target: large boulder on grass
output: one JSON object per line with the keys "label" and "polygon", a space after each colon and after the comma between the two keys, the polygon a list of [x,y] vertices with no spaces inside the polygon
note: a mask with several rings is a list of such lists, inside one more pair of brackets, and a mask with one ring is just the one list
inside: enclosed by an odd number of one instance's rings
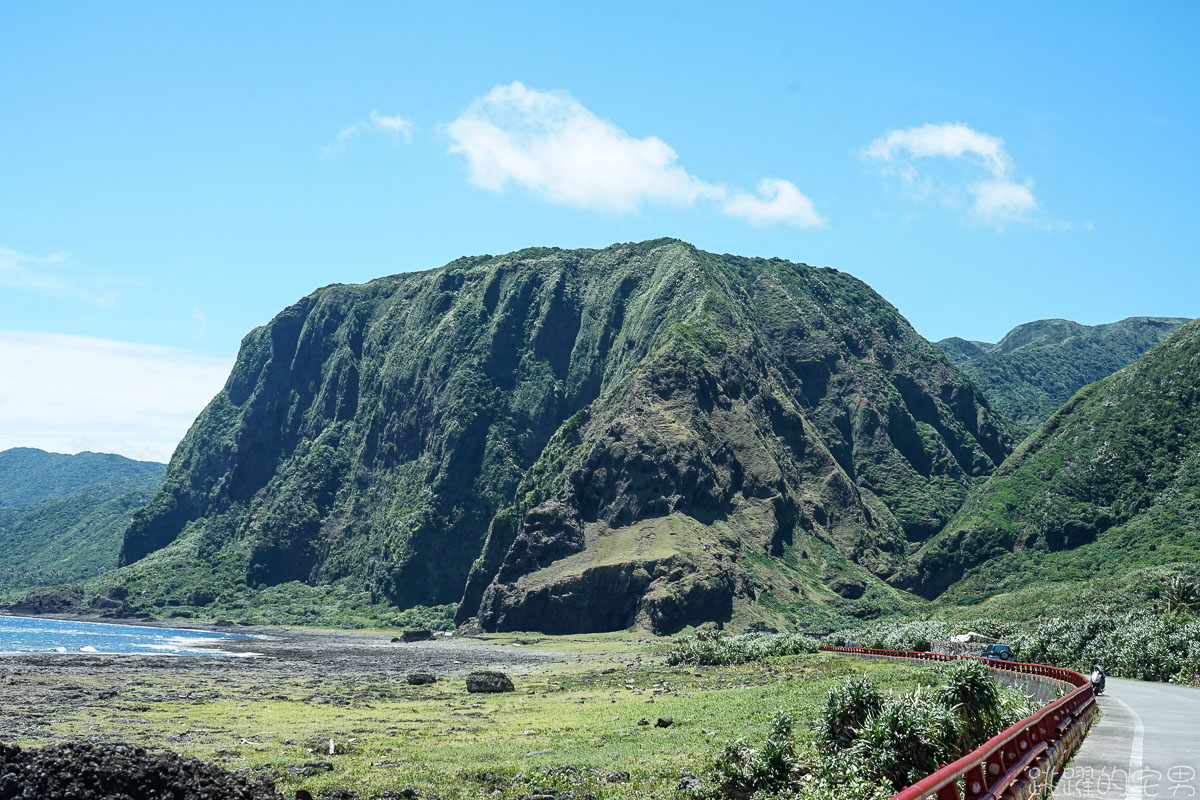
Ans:
{"label": "large boulder on grass", "polygon": [[510,678],[502,672],[487,670],[479,670],[466,675],[466,688],[469,693],[492,693],[513,692],[515,688]]}

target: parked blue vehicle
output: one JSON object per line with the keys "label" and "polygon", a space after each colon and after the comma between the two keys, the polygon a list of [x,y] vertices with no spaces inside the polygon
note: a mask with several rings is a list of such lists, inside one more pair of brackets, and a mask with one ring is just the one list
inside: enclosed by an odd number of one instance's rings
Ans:
{"label": "parked blue vehicle", "polygon": [[1006,661],[1014,661],[1014,656],[1012,650],[1008,645],[998,644],[991,644],[981,653],[981,657],[990,659]]}

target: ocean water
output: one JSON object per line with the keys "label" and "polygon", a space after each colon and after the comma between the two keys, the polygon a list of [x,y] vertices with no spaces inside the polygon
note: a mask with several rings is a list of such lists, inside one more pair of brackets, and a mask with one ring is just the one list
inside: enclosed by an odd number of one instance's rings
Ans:
{"label": "ocean water", "polygon": [[151,655],[184,655],[213,657],[255,655],[251,653],[234,653],[221,649],[220,644],[258,637],[190,630],[9,616],[0,616],[0,653],[142,654]]}

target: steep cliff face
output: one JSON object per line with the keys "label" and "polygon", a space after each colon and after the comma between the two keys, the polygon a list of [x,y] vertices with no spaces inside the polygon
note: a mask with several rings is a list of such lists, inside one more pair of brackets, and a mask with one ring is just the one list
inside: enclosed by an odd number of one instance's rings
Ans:
{"label": "steep cliff face", "polygon": [[830,548],[881,577],[893,574],[908,545],[935,532],[1012,447],[1006,428],[973,388],[879,296],[849,275],[787,262],[711,255],[678,241],[661,240],[594,251],[526,250],[504,256],[462,259],[440,269],[319,290],[247,336],[230,380],[197,421],[173,457],[162,490],[131,524],[124,541],[123,564],[154,555],[238,586],[349,579],[398,607],[459,601],[461,619],[477,616],[486,627],[567,630],[618,629],[637,622],[659,631],[722,614],[774,582],[771,571],[799,539]]}
{"label": "steep cliff face", "polygon": [[939,534],[924,546],[914,561],[892,579],[898,584],[932,597],[949,591],[949,599],[977,599],[1000,592],[1029,591],[1051,584],[1107,579],[1136,567],[1196,564],[1200,551],[1195,521],[1200,505],[1200,320],[1188,323],[1127,368],[1083,389],[1027,440]]}

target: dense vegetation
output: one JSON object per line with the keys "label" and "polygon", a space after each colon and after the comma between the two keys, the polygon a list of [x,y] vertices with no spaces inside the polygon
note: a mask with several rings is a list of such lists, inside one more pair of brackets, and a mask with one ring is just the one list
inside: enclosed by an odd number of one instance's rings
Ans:
{"label": "dense vegetation", "polygon": [[1084,386],[1104,378],[1132,363],[1151,347],[1165,338],[1189,320],[1181,318],[1133,317],[1115,323],[1089,326],[1062,319],[1041,320],[1017,326],[996,344],[964,340],[956,337],[937,342],[937,346],[982,389],[993,405],[1030,431],[1037,428]]}
{"label": "dense vegetation", "polygon": [[440,269],[319,290],[247,336],[229,382],[192,427],[173,458],[162,488],[125,533],[122,574],[139,609],[184,602],[200,587],[217,597],[208,609],[219,614],[276,585],[339,586],[401,608],[458,603],[458,622],[475,618],[488,629],[558,632],[621,629],[633,624],[661,632],[709,619],[786,623],[789,612],[829,620],[898,610],[906,601],[878,582],[901,564],[910,543],[932,536],[1010,451],[1012,435],[973,387],[881,297],[847,274],[788,262],[712,255],[672,239],[596,250],[526,250],[504,256],[461,259]]}
{"label": "dense vegetation", "polygon": [[876,622],[833,634],[827,641],[832,644],[924,651],[958,633],[972,631],[995,637],[1012,647],[1017,660],[1067,667],[1086,673],[1098,662],[1113,676],[1200,685],[1200,616],[1200,594],[1194,585],[1180,584],[1167,588],[1173,602],[1162,604],[1157,612],[1147,608],[1131,611],[1083,612],[1076,616],[1047,618],[1036,622],[1016,623],[1008,620],[980,619],[961,621],[904,621]]}
{"label": "dense vegetation", "polygon": [[1081,391],[1010,457],[1000,470],[960,509],[942,533],[927,543],[897,583],[952,604],[975,602],[992,595],[1031,596],[1068,583],[1096,586],[1115,583],[1131,570],[1154,568],[1193,571],[1200,555],[1200,323],[1186,325],[1131,366]]}
{"label": "dense vegetation", "polygon": [[162,475],[165,465],[153,462],[136,461],[119,455],[88,452],[71,455],[47,452],[32,448],[13,448],[0,453],[0,509],[26,508],[62,498],[82,489],[113,480],[141,475]]}
{"label": "dense vegetation", "polygon": [[771,657],[817,652],[817,644],[815,640],[797,633],[774,634],[762,633],[751,633],[734,636],[728,636],[715,631],[700,631],[695,636],[681,637],[673,641],[667,655],[667,663],[671,665],[692,664],[707,666],[747,663]]}
{"label": "dense vegetation", "polygon": [[797,800],[880,800],[967,753],[1033,711],[1029,698],[1020,690],[1000,688],[982,662],[957,661],[931,670],[918,688],[906,693],[885,693],[866,677],[853,678],[831,691],[815,723],[816,739],[798,743],[794,735],[794,722],[786,712],[779,712],[772,721],[763,746],[752,749],[742,740],[729,744],[717,760],[709,785],[693,794],[698,798],[793,798]]}
{"label": "dense vegetation", "polygon": [[70,456],[23,448],[0,452],[0,595],[12,590],[76,580],[115,568],[124,531],[136,510],[145,504],[158,488],[165,468],[162,464],[134,461],[116,455],[89,453]]}

